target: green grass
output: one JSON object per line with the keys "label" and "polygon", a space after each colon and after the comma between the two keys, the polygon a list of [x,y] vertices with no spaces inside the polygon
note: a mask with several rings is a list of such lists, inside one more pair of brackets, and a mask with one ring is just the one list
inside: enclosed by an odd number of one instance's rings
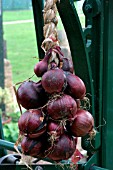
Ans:
{"label": "green grass", "polygon": [[33,23],[28,23],[26,24],[20,24],[8,25],[4,25],[4,38],[7,42],[7,56],[11,63],[12,64],[13,78],[14,83],[19,82],[28,78],[29,77],[34,74],[33,71],[34,66],[37,61],[37,59],[32,58],[35,56],[39,57],[38,56],[36,41],[35,34],[35,29]]}
{"label": "green grass", "polygon": [[[33,23],[24,23],[22,24],[18,24],[4,25],[4,38],[7,42],[7,57],[10,61],[12,66],[13,78],[13,82],[15,83],[20,82],[28,78],[34,74],[33,70],[35,65],[37,61],[37,59],[33,58],[34,56],[38,57],[38,54],[36,41],[35,28]],[[23,11],[7,11],[3,12],[3,21],[9,21],[22,20],[33,19],[33,15],[32,10],[25,10]],[[60,21],[58,27],[62,29],[62,25]],[[33,79],[36,80],[36,77]]]}
{"label": "green grass", "polygon": [[[34,23],[24,23],[22,24],[17,24],[5,25],[3,26],[4,30],[4,38],[7,42],[7,57],[10,61],[12,66],[13,78],[13,82],[16,83],[24,80],[28,78],[34,74],[33,70],[35,65],[37,61],[37,59],[33,58],[34,56],[38,57],[38,53],[37,49],[36,38]],[[3,12],[3,21],[9,21],[22,20],[33,19],[33,15],[32,10],[24,10],[22,11],[7,11]],[[36,78],[35,79],[36,81]]]}
{"label": "green grass", "polygon": [[[8,25],[4,25],[4,38],[7,42],[7,56],[10,61],[12,65],[13,77],[13,82],[16,83],[22,81],[26,79],[34,74],[33,72],[34,66],[37,61],[37,60],[32,57],[36,56],[38,57],[38,56],[35,31],[35,28],[33,23],[25,23],[21,24],[16,24]],[[3,12],[3,21],[9,21],[22,20],[33,19],[33,15],[32,10],[24,10],[22,11],[7,11]],[[63,29],[64,29],[62,24],[61,21],[62,20],[59,20],[58,25],[58,29],[62,30]],[[85,18],[81,17],[81,21],[82,20]]]}
{"label": "green grass", "polygon": [[3,21],[6,21],[4,22],[9,21],[24,20],[34,19],[33,18],[33,11],[31,10],[21,10],[19,11],[4,11],[3,14]]}

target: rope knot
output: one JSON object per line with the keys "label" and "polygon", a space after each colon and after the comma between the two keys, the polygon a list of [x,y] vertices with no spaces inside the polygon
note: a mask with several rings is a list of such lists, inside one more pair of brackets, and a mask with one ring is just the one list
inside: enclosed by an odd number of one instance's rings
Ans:
{"label": "rope knot", "polygon": [[51,48],[55,46],[58,46],[59,45],[57,31],[56,32],[56,27],[58,23],[58,20],[56,16],[57,12],[56,2],[60,0],[46,0],[45,3],[43,12],[44,24],[43,30],[45,39],[42,43],[42,47],[41,45],[42,49],[46,52],[45,53]]}

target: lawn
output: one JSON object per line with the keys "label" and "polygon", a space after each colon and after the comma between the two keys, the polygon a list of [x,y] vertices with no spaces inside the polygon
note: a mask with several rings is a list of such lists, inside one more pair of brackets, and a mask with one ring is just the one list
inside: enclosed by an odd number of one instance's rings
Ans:
{"label": "lawn", "polygon": [[17,10],[13,11],[4,11],[3,14],[3,21],[11,21],[22,20],[26,20],[33,19],[33,15],[32,10],[20,10],[16,11]]}
{"label": "lawn", "polygon": [[[33,22],[31,23],[13,24],[9,25],[5,25],[3,26],[4,32],[4,38],[7,42],[7,57],[10,61],[12,65],[13,77],[13,82],[16,83],[22,81],[26,79],[34,74],[33,71],[34,66],[37,61],[37,59],[33,58],[34,56],[38,57],[38,53],[37,48],[35,30],[34,24]],[[33,14],[32,10],[24,10],[20,11],[7,11],[3,12],[3,20],[4,22],[9,21],[24,20],[33,19]],[[63,29],[63,27],[61,22],[59,19],[58,25],[58,29]],[[83,17],[80,18],[83,20]],[[36,77],[35,80],[37,80]]]}
{"label": "lawn", "polygon": [[[37,61],[37,59],[33,58],[34,56],[38,57],[38,53],[37,48],[35,31],[34,24],[32,23],[24,23],[22,24],[16,24],[4,25],[4,38],[7,42],[7,57],[10,61],[12,65],[13,77],[13,81],[14,83],[19,82],[26,79],[32,75],[34,74],[33,71],[34,66]],[[21,18],[22,19],[31,19],[33,18],[32,13],[31,11],[22,11],[23,16],[21,15],[20,17],[16,14],[21,13],[17,11],[16,10],[14,15],[14,11],[12,12],[4,12],[3,16],[4,20],[4,22],[9,18],[13,20],[13,16],[15,20],[18,20]],[[13,13],[13,15],[11,18],[12,13]],[[27,17],[30,16],[29,18]],[[7,16],[8,14],[8,18]],[[17,16],[17,19],[16,18]]]}
{"label": "lawn", "polygon": [[34,25],[31,23],[26,23],[28,24],[23,24],[5,25],[4,28],[4,37],[6,41],[7,39],[7,57],[10,61],[12,65],[13,77],[14,83],[21,81],[29,77],[33,74],[33,70],[34,66],[37,61],[37,60],[32,57],[36,56],[38,57],[38,55],[36,41],[35,33],[34,29]]}
{"label": "lawn", "polygon": [[[38,57],[38,53],[37,48],[35,30],[34,23],[24,23],[20,24],[16,24],[4,25],[4,38],[7,42],[7,57],[10,61],[12,65],[13,77],[13,82],[16,83],[24,80],[33,75],[34,73],[33,71],[35,63],[37,62],[37,59],[32,57]],[[24,11],[5,11],[3,14],[3,21],[9,21],[22,20],[33,19],[33,15],[32,10],[26,10]],[[60,27],[62,30],[62,25],[60,21],[59,25],[59,29]],[[36,81],[36,78],[35,79]]]}

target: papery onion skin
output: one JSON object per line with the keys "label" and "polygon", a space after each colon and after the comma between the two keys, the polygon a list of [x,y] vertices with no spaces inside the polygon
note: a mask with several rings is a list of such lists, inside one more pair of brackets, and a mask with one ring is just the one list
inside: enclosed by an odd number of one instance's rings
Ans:
{"label": "papery onion skin", "polygon": [[76,140],[71,136],[67,134],[63,134],[56,142],[54,142],[53,148],[51,152],[48,156],[48,158],[49,158],[55,161],[67,160],[68,159],[72,156],[76,148]]}
{"label": "papery onion skin", "polygon": [[33,157],[37,157],[42,154],[44,144],[43,140],[45,139],[39,138],[35,139],[31,139],[26,137],[24,137],[21,143],[22,152],[26,155],[29,155]]}
{"label": "papery onion skin", "polygon": [[49,120],[47,124],[47,132],[49,135],[53,135],[52,134],[58,137],[59,136],[61,136],[64,132],[64,128],[63,123],[62,123],[58,121]]}
{"label": "papery onion skin", "polygon": [[36,64],[34,68],[34,73],[38,76],[36,77],[41,77],[48,69],[48,63],[49,59],[51,56],[51,51],[49,50],[46,54],[43,59]]}
{"label": "papery onion skin", "polygon": [[64,118],[65,117],[70,114],[71,114],[75,111],[76,113],[77,109],[77,106],[75,100],[70,96],[65,94],[63,95],[57,99],[50,102],[49,103],[47,107],[47,111],[50,117],[55,120]]}
{"label": "papery onion skin", "polygon": [[70,112],[72,113],[66,116],[68,117],[66,117],[68,121],[69,122],[73,122],[74,118],[75,120],[77,109],[76,109],[72,112]]}
{"label": "papery onion skin", "polygon": [[46,92],[51,94],[54,93],[58,93],[62,91],[64,84],[64,75],[63,70],[57,68],[57,69],[50,70],[45,73],[42,77],[42,85]]}
{"label": "papery onion skin", "polygon": [[86,88],[84,82],[81,80],[83,79],[81,79],[77,76],[69,72],[66,73],[65,71],[65,73],[67,82],[67,87],[65,91],[65,93],[70,95],[75,99],[83,99],[86,93]]}
{"label": "papery onion skin", "polygon": [[94,121],[93,117],[90,112],[87,112],[89,111],[79,109],[76,114],[76,116],[72,124],[69,126],[67,128],[72,135],[76,137],[82,137],[86,135],[93,129],[94,125]]}
{"label": "papery onion skin", "polygon": [[77,109],[80,109],[81,107],[81,103],[80,99],[77,99],[75,100],[77,104]]}
{"label": "papery onion skin", "polygon": [[19,87],[17,90],[17,97],[18,103],[22,105],[22,107],[23,107],[28,110],[29,109],[34,109],[42,106],[46,103],[48,98],[46,93],[42,86],[41,81],[40,81],[36,83],[32,81],[25,81],[27,82],[23,82]]}
{"label": "papery onion skin", "polygon": [[57,68],[57,64],[55,62],[51,62],[50,65],[50,69],[54,69]]}
{"label": "papery onion skin", "polygon": [[20,129],[20,134],[21,134],[30,138],[36,138],[40,136],[45,133],[46,129],[46,125],[47,125],[44,119],[44,117],[41,111],[37,109],[31,109],[33,110],[29,110],[23,113],[19,119],[18,123],[19,131]]}
{"label": "papery onion skin", "polygon": [[38,76],[36,77],[40,77],[47,71],[48,67],[48,63],[45,61],[43,60],[39,62],[35,65],[34,69],[34,73]]}
{"label": "papery onion skin", "polygon": [[73,66],[72,59],[70,58],[63,58],[63,63],[62,68],[64,71],[68,71],[72,73],[74,72],[74,67]]}

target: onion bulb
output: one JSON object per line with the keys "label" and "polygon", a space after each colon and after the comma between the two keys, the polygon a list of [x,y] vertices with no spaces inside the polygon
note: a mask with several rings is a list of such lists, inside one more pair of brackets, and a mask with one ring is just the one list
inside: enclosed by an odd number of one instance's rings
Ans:
{"label": "onion bulb", "polygon": [[83,97],[84,97],[86,92],[86,88],[84,82],[77,76],[69,72],[68,72],[64,75],[66,75],[67,85],[66,91],[65,92],[73,97],[73,98],[78,99],[83,99]]}
{"label": "onion bulb", "polygon": [[58,93],[62,91],[64,84],[64,79],[65,81],[64,76],[63,70],[57,68],[57,69],[50,70],[45,73],[42,77],[42,85],[46,92],[50,93],[50,94],[54,93]]}
{"label": "onion bulb", "polygon": [[52,150],[48,156],[48,158],[49,158],[55,161],[67,160],[68,159],[72,156],[76,148],[76,140],[71,136],[67,134],[63,134],[56,142],[54,142]]}
{"label": "onion bulb", "polygon": [[74,121],[68,126],[67,127],[67,128],[72,135],[77,137],[81,137],[86,135],[86,134],[90,133],[94,126],[94,121],[93,117],[90,112],[89,112],[85,110],[78,110],[76,113],[76,115]]}
{"label": "onion bulb", "polygon": [[20,129],[20,134],[21,134],[30,138],[36,138],[42,135],[46,130],[46,122],[43,115],[41,111],[37,109],[32,109],[30,110],[29,110],[23,113],[19,119],[18,123],[19,131]]}
{"label": "onion bulb", "polygon": [[47,107],[47,111],[50,117],[55,120],[64,118],[65,117],[70,114],[74,114],[72,113],[77,111],[77,105],[75,101],[71,96],[65,94],[60,97],[56,99],[49,102]]}

